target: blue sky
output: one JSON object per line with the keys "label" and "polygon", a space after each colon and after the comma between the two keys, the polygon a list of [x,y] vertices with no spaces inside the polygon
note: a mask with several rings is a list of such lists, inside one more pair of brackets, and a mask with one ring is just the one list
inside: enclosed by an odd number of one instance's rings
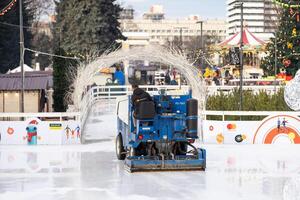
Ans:
{"label": "blue sky", "polygon": [[203,19],[210,18],[214,18],[225,19],[226,13],[226,0],[117,0],[124,6],[132,5],[136,12],[137,17],[141,16],[144,12],[149,10],[150,6],[155,4],[159,4],[164,6],[164,10],[167,18],[181,18],[186,17],[191,14],[200,15]]}

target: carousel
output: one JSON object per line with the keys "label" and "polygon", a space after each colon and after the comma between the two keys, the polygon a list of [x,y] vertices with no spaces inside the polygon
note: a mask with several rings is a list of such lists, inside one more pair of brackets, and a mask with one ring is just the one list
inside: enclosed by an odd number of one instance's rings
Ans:
{"label": "carousel", "polygon": [[[257,37],[252,33],[245,27],[242,34],[242,38],[244,46],[243,45],[244,65],[244,74],[245,78],[259,78],[263,75],[263,71],[260,67],[261,61],[264,56],[265,56],[264,47],[266,43],[261,39]],[[239,47],[241,40],[241,32],[238,32],[226,39],[222,42],[218,44],[216,48],[220,52],[223,62],[225,65],[222,69],[222,71],[229,71],[235,78],[239,77],[239,70],[236,69],[236,66],[225,63],[228,63],[229,49],[233,47]]]}

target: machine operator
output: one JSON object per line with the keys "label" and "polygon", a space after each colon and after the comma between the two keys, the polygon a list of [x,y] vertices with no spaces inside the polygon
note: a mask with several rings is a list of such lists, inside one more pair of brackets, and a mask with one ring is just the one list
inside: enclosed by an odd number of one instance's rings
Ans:
{"label": "machine operator", "polygon": [[148,93],[142,89],[136,84],[132,84],[133,94],[131,100],[133,107],[134,112],[133,114],[134,120],[133,120],[135,128],[136,126],[136,119],[139,114],[139,108],[138,106],[139,102],[146,101],[152,101],[152,99],[149,93]]}

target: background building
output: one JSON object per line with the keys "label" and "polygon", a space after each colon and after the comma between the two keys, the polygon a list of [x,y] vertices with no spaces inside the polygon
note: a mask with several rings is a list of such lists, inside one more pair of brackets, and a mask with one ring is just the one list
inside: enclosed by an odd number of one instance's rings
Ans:
{"label": "background building", "polygon": [[[24,96],[25,112],[29,112],[33,113],[38,112],[52,112],[52,106],[53,80],[53,76],[51,71],[34,71],[30,72],[25,72],[25,91]],[[20,112],[21,91],[22,87],[20,80],[21,80],[21,73],[14,73],[10,74],[0,74],[0,112]]]}
{"label": "background building", "polygon": [[[243,0],[244,14],[244,23],[248,28],[250,32],[254,33],[262,39],[268,39],[272,35],[271,33],[275,32],[276,28],[278,24],[278,11],[275,5],[272,0]],[[236,5],[242,1],[238,0],[227,0],[227,12],[228,34],[231,35],[239,31],[241,23],[241,8]]]}
{"label": "background building", "polygon": [[130,20],[134,19],[134,9],[130,6],[122,10],[122,12],[120,14],[120,19],[124,20],[126,19]]}
{"label": "background building", "polygon": [[192,15],[185,19],[180,19],[176,20],[172,19],[165,19],[165,15],[163,11],[163,6],[156,5],[151,7],[150,11],[144,14],[142,19],[131,19],[125,18],[121,19],[121,28],[123,33],[127,33],[124,35],[130,35],[131,37],[144,35],[143,36],[147,36],[150,43],[155,43],[164,44],[168,41],[172,41],[176,37],[180,37],[184,41],[190,40],[192,37],[201,36],[201,26],[199,22],[200,20],[203,21],[203,26],[202,30],[204,35],[215,35],[215,43],[222,41],[226,36],[226,21],[217,19],[211,20],[203,20],[198,16]]}
{"label": "background building", "polygon": [[150,11],[146,13],[143,15],[143,19],[148,20],[146,19],[153,20],[161,20],[165,19],[165,15],[164,13],[163,6],[159,5],[153,5],[152,7],[151,5]]}

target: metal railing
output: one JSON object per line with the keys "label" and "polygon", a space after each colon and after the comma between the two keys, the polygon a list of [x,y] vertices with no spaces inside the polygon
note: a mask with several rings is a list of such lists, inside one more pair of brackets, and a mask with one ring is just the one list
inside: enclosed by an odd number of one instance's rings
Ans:
{"label": "metal railing", "polygon": [[[266,92],[268,94],[273,94],[280,90],[282,88],[284,88],[284,86],[243,86],[243,90],[248,91],[246,90],[251,91],[256,94],[262,91]],[[226,94],[227,92],[227,94],[239,89],[239,86],[207,86],[207,94],[210,96],[218,94],[221,92],[222,92]]]}
{"label": "metal railing", "polygon": [[[89,90],[87,94],[93,99],[93,101],[101,99],[116,99],[118,96],[130,94],[132,93],[131,88],[131,86],[127,85],[125,86],[97,86],[93,87]],[[147,92],[151,93],[155,93],[162,89],[165,89],[166,91],[175,90],[181,90],[188,91],[190,90],[190,86],[166,85],[143,85],[139,87],[142,88],[146,90]],[[209,95],[213,95],[217,94],[221,92],[225,93],[229,93],[239,89],[239,86],[207,86],[207,94]],[[257,93],[261,91],[265,91],[269,94],[273,94],[281,88],[284,88],[281,86],[245,86],[244,85],[243,90],[247,90],[252,91],[255,93]]]}
{"label": "metal railing", "polygon": [[[131,86],[95,86],[90,89],[89,92],[91,92],[92,97],[94,102],[95,101],[103,99],[115,99],[119,96],[125,95],[132,94]],[[158,93],[158,91],[163,89],[167,91],[176,90],[180,90],[188,92],[191,88],[189,86],[165,85],[159,85],[161,86],[153,85],[143,85],[139,87],[141,88],[148,92],[153,94]]]}

